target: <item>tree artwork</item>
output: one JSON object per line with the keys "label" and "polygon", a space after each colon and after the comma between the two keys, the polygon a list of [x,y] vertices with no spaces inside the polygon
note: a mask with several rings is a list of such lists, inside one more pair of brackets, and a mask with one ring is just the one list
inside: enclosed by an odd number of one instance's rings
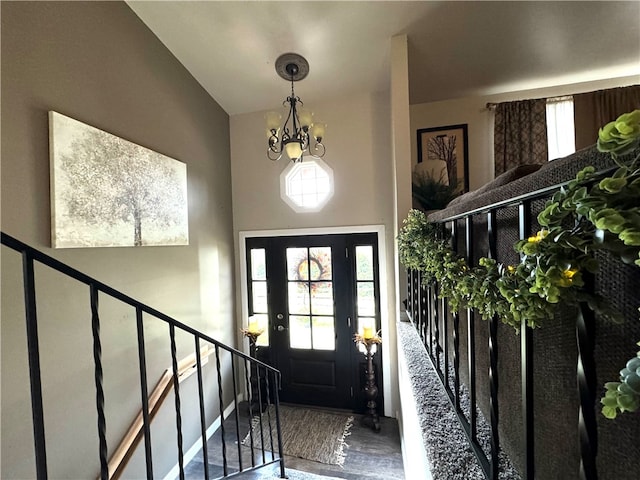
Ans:
{"label": "tree artwork", "polygon": [[430,138],[427,144],[427,158],[431,160],[444,160],[447,165],[447,169],[449,184],[455,184],[457,181],[457,166],[456,143],[456,135],[451,135],[441,134]]}
{"label": "tree artwork", "polygon": [[52,112],[52,156],[53,166],[52,191],[54,210],[53,232],[54,246],[61,248],[100,246],[188,245],[186,178],[186,166],[180,162],[92,127]]}

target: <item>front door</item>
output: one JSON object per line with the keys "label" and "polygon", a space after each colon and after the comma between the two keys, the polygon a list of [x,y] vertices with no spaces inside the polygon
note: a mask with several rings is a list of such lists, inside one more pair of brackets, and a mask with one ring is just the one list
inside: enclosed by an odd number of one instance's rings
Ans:
{"label": "front door", "polygon": [[[379,330],[379,302],[377,238],[375,234],[350,234],[346,235],[329,235],[247,238],[247,265],[250,316],[267,330],[258,339],[258,357],[279,369],[282,374],[282,387],[279,398],[284,402],[361,410],[365,404],[360,406],[364,358],[353,343],[353,335],[367,323]],[[377,361],[378,384],[381,385],[381,370]]]}

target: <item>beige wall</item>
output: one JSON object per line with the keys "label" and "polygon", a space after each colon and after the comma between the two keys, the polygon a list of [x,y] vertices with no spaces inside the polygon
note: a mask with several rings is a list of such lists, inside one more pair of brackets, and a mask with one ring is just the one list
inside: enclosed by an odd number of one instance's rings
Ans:
{"label": "beige wall", "polygon": [[[128,7],[122,2],[2,2],[2,95],[1,198],[1,230],[226,343],[235,343],[232,211],[228,117]],[[189,207],[190,246],[177,247],[107,248],[50,250],[49,156],[47,111],[54,110],[187,163]],[[99,470],[88,290],[40,267],[36,272],[50,478],[95,478]],[[2,478],[34,478],[28,393],[26,345],[18,255],[2,247]],[[102,297],[101,304],[109,450],[115,448],[140,406],[134,312]],[[175,424],[170,413],[156,418],[153,428],[155,478],[162,476],[175,464]],[[163,370],[171,365],[166,325],[145,321],[149,383],[152,389]],[[198,408],[192,393],[194,383],[183,383],[185,420]],[[183,358],[193,347],[193,340],[178,336],[178,357]],[[184,428],[185,448],[194,443],[196,424]],[[126,477],[143,478],[138,455]],[[211,401],[207,424],[216,417],[216,403]]]}
{"label": "beige wall", "polygon": [[412,164],[417,164],[417,144],[416,133],[418,129],[458,124],[468,124],[469,152],[469,178],[470,190],[475,190],[494,178],[493,146],[493,112],[485,108],[487,103],[495,103],[518,100],[559,96],[585,92],[640,83],[640,75],[635,76],[538,89],[484,96],[472,97],[430,103],[411,105],[411,132]]}
{"label": "beige wall", "polygon": [[[316,117],[325,121],[328,125],[325,141],[326,154],[322,160],[333,169],[335,188],[334,196],[321,211],[314,213],[297,213],[282,200],[280,194],[280,173],[289,165],[285,155],[280,161],[273,162],[266,158],[267,139],[264,112],[236,115],[230,118],[234,216],[234,227],[236,231],[376,224],[386,224],[392,212],[390,179],[392,164],[389,140],[389,116],[388,97],[384,95],[360,95],[311,106]],[[300,86],[297,92],[304,101],[304,90]],[[283,81],[283,98],[287,93],[287,84]],[[274,99],[274,109],[282,99]]]}
{"label": "beige wall", "polygon": [[[237,242],[240,232],[272,230],[294,230],[298,233],[316,228],[335,229],[352,226],[384,225],[386,235],[386,251],[382,252],[388,277],[384,286],[388,304],[382,320],[395,322],[393,276],[393,169],[390,139],[390,114],[388,94],[359,94],[346,98],[333,100],[310,106],[317,117],[328,124],[325,142],[327,150],[323,160],[333,169],[335,188],[334,195],[320,212],[312,213],[297,213],[282,200],[280,194],[280,174],[288,164],[286,157],[275,163],[266,158],[265,112],[231,116],[231,153],[233,188],[234,228]],[[395,364],[385,370],[386,398],[390,398],[391,385],[396,385]],[[391,358],[395,358],[395,330],[384,325],[383,334],[388,335]],[[388,400],[385,406],[393,416],[393,400]],[[303,81],[295,92],[304,99]],[[242,301],[239,281],[237,299],[239,305]],[[287,92],[287,84],[283,82],[283,99]],[[274,108],[277,108],[282,99],[274,99]],[[243,320],[240,311],[237,318],[240,325]],[[236,267],[240,273],[240,264],[238,259]]]}

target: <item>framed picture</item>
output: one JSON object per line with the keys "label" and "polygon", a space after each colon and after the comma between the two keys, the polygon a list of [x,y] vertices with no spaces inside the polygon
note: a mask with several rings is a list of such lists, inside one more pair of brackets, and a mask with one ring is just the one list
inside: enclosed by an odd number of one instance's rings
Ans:
{"label": "framed picture", "polygon": [[178,245],[189,245],[186,164],[55,112],[49,112],[52,228],[52,247],[57,248]]}
{"label": "framed picture", "polygon": [[419,170],[426,173],[448,185],[456,185],[459,193],[469,192],[468,165],[468,141],[467,124],[454,125],[421,129],[417,129],[417,146]]}

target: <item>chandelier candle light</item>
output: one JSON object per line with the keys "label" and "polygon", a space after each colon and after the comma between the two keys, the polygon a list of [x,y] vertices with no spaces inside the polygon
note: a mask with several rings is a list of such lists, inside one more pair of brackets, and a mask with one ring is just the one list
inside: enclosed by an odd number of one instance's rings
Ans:
{"label": "chandelier candle light", "polygon": [[[313,120],[313,113],[308,110],[298,108],[304,106],[303,101],[294,93],[294,82],[304,79],[309,71],[309,65],[306,59],[295,53],[286,53],[277,58],[275,65],[276,71],[280,77],[291,82],[291,95],[283,102],[283,106],[289,110],[283,125],[279,124],[283,116],[276,112],[269,112],[265,115],[267,126],[268,147],[267,156],[272,162],[280,159],[284,152],[294,162],[302,162],[305,152],[317,158],[323,157],[325,153],[325,148],[322,142],[326,128],[326,124]],[[312,147],[311,142],[312,137],[315,142]]]}

